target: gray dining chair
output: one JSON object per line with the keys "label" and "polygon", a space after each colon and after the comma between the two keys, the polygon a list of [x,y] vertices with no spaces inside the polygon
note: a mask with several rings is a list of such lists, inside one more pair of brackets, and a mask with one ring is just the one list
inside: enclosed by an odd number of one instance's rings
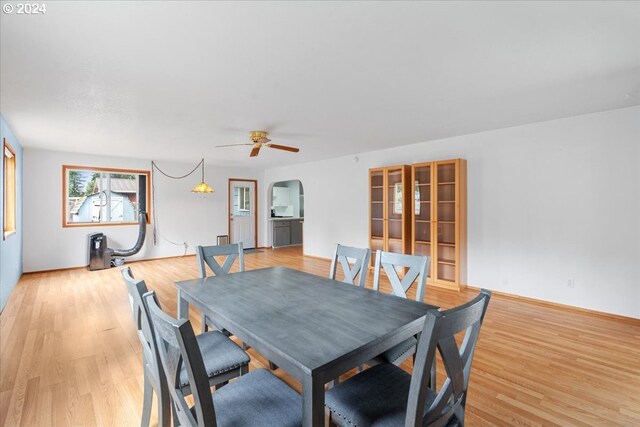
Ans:
{"label": "gray dining chair", "polygon": [[[329,278],[335,281],[336,277],[338,263],[341,265],[344,277],[343,282],[354,285],[356,284],[356,279],[358,276],[357,285],[363,287],[365,286],[368,269],[368,265],[371,253],[370,248],[359,248],[346,246],[337,244],[331,264]],[[349,260],[354,260],[352,265]]]}
{"label": "gray dining chair", "polygon": [[142,295],[148,291],[145,282],[134,278],[130,268],[126,266],[121,272],[127,286],[131,309],[137,332],[142,348],[142,353],[144,376],[143,409],[141,421],[141,427],[149,426],[154,392],[156,396],[158,405],[158,426],[169,427],[171,420],[169,395],[164,374],[156,347],[156,342],[148,316],[142,300]]}
{"label": "gray dining chair", "polygon": [[[143,351],[144,380],[143,411],[141,422],[142,427],[149,426],[154,391],[158,402],[158,426],[169,426],[171,421],[170,410],[170,397],[157,346],[156,338],[148,312],[143,302],[143,295],[149,291],[143,280],[136,280],[130,268],[126,267],[121,272],[127,286],[133,317]],[[197,339],[205,361],[207,378],[210,386],[219,387],[231,379],[247,373],[250,359],[246,353],[220,332],[214,331],[199,335]],[[180,386],[183,393],[187,395],[191,393],[186,369],[182,370],[180,378]]]}
{"label": "gray dining chair", "polygon": [[[208,246],[196,246],[197,261],[199,268],[200,278],[206,278],[207,274],[206,265],[216,276],[229,274],[230,270],[236,259],[238,259],[239,268],[237,270],[241,272],[245,270],[244,259],[244,255],[242,243]],[[231,336],[231,333],[225,329],[218,326],[203,313],[201,317],[201,332],[207,332],[209,325],[220,331],[227,336]],[[225,257],[221,266],[215,257]]]}
{"label": "gray dining chair", "polygon": [[[407,298],[407,291],[415,284],[415,300],[423,303],[430,260],[430,256],[423,256],[400,254],[377,250],[376,255],[376,259],[374,271],[373,289],[379,292],[381,273],[384,271],[391,285],[393,295],[403,298]],[[417,341],[416,337],[411,337],[383,353],[372,360],[369,364],[383,363],[387,362],[399,365],[405,360],[415,353]],[[398,272],[399,268],[405,271],[402,278],[399,277]]]}
{"label": "gray dining chair", "polygon": [[[441,312],[433,309],[427,314],[419,342],[415,364],[411,375],[393,364],[380,364],[362,372],[329,390],[325,396],[326,405],[329,410],[331,423],[340,426],[377,426],[400,427],[464,425],[464,414],[472,361],[481,327],[491,295],[490,291],[482,290],[478,296],[464,305]],[[430,369],[436,359],[436,349],[440,354],[447,376],[439,390],[429,384],[436,384]],[[456,335],[464,331],[461,347],[457,344]]]}
{"label": "gray dining chair", "polygon": [[[297,427],[302,425],[302,402],[300,396],[291,388],[267,370],[259,369],[242,376],[212,394],[206,380],[206,369],[199,348],[199,343],[188,320],[177,320],[164,313],[159,306],[154,292],[149,292],[143,296],[155,330],[161,361],[165,375],[168,380],[168,387],[173,405],[174,423],[181,426],[215,427],[222,426],[262,427],[267,426]],[[179,385],[181,370],[185,368],[192,386],[194,406],[189,406]]]}

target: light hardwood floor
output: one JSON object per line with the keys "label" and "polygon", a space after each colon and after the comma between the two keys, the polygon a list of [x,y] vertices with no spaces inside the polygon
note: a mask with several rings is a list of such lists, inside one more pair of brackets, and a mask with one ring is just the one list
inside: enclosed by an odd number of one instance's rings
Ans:
{"label": "light hardwood floor", "polygon": [[[82,269],[24,275],[0,317],[0,424],[7,426],[74,426],[137,426],[140,420],[142,395],[141,351],[130,313],[127,294],[118,268],[95,272]],[[640,426],[640,321],[607,318],[493,295],[474,359],[467,406],[467,425],[576,426]],[[149,287],[156,290],[165,309],[174,316],[176,311],[175,281],[198,276],[194,256],[171,259],[129,263],[136,277],[145,279]],[[298,248],[286,248],[245,255],[246,269],[283,265],[320,275],[327,275],[330,262],[302,256]],[[477,292],[469,290],[458,293],[428,287],[426,301],[445,308],[454,306],[470,299]],[[265,366],[265,360],[250,349],[252,369]],[[279,369],[276,373],[299,391],[299,385]],[[191,321],[199,331],[199,313],[192,308]],[[410,370],[408,361],[403,367]]]}

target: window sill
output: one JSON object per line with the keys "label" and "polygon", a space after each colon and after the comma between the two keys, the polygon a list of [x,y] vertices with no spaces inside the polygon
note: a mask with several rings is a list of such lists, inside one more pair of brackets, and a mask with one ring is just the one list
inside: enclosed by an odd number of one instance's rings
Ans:
{"label": "window sill", "polygon": [[13,231],[5,231],[3,235],[3,240],[5,240],[9,237],[16,234],[16,230],[11,230]]}
{"label": "window sill", "polygon": [[[139,225],[139,222],[135,221],[136,222],[128,222],[96,223],[67,223],[63,224],[63,228],[89,227],[117,226],[124,226]],[[147,221],[146,225],[150,225],[150,221]]]}

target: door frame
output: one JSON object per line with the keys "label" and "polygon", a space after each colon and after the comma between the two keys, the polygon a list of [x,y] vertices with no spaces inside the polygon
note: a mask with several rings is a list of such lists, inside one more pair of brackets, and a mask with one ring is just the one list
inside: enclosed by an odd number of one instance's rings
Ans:
{"label": "door frame", "polygon": [[232,186],[231,181],[253,182],[254,184],[254,248],[258,250],[258,183],[257,179],[233,178],[228,178],[228,229],[229,243],[233,242],[232,241],[231,230],[231,219],[233,211],[232,193],[231,190]]}

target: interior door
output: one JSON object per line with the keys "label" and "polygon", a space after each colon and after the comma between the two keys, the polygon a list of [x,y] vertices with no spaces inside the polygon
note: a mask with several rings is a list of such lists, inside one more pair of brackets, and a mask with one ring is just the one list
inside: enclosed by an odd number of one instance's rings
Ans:
{"label": "interior door", "polygon": [[255,198],[255,182],[251,181],[230,181],[230,201],[231,205],[229,210],[230,214],[230,239],[232,243],[242,242],[245,249],[250,248],[255,248],[255,239],[256,235],[255,224],[255,218],[256,212],[254,204]]}

